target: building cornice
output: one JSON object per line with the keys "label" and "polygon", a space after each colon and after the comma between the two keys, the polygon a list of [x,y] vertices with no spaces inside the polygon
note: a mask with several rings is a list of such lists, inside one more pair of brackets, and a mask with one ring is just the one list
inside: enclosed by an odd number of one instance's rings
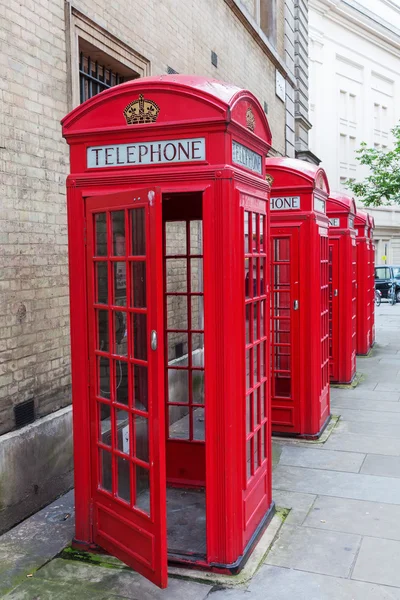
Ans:
{"label": "building cornice", "polygon": [[362,10],[362,6],[355,2],[349,2],[345,0],[309,0],[309,7],[318,13],[352,32],[356,29],[357,34],[385,50],[393,54],[398,57],[400,56],[400,37],[393,29],[387,28],[383,25],[381,19],[378,21],[372,18],[370,11]]}

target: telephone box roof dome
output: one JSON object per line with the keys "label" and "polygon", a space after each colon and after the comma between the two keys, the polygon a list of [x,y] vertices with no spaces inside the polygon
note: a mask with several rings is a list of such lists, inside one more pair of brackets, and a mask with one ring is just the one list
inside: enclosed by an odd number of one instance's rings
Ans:
{"label": "telephone box roof dome", "polygon": [[329,194],[329,183],[324,169],[310,162],[288,157],[272,157],[266,159],[266,165],[267,175],[270,170],[278,170],[286,173],[289,172],[301,179],[305,180],[311,183],[314,188],[322,190]]}
{"label": "telephone box roof dome", "polygon": [[[98,129],[130,128],[135,129],[170,125],[174,123],[204,123],[224,120],[228,122],[235,121],[248,129],[270,145],[272,136],[265,113],[256,97],[249,90],[215,79],[191,75],[163,75],[135,79],[112,87],[96,95],[74,109],[62,119],[63,133],[67,138],[70,134]],[[144,117],[141,121],[138,113],[140,108]],[[132,105],[131,114],[127,113]]]}
{"label": "telephone box roof dome", "polygon": [[374,229],[375,227],[375,221],[373,216],[369,213],[367,213],[368,217],[368,223],[371,229]]}
{"label": "telephone box roof dome", "polygon": [[328,199],[327,209],[328,213],[330,211],[349,213],[356,215],[357,211],[355,201],[352,197],[342,192],[331,192]]}
{"label": "telephone box roof dome", "polygon": [[357,212],[355,220],[355,224],[361,226],[369,226],[368,217],[368,213],[362,210],[357,210]]}

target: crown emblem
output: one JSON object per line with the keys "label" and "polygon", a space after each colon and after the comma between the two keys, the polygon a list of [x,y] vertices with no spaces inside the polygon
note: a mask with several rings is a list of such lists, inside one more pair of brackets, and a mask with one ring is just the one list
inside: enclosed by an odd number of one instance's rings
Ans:
{"label": "crown emblem", "polygon": [[266,174],[265,176],[265,180],[267,181],[270,186],[272,186],[274,179],[270,174]]}
{"label": "crown emblem", "polygon": [[250,131],[254,132],[255,128],[255,117],[251,107],[248,107],[247,111],[246,112],[246,123],[247,127]]}
{"label": "crown emblem", "polygon": [[151,123],[156,121],[159,113],[160,109],[154,101],[145,99],[141,93],[138,99],[133,101],[127,105],[123,112],[128,125]]}

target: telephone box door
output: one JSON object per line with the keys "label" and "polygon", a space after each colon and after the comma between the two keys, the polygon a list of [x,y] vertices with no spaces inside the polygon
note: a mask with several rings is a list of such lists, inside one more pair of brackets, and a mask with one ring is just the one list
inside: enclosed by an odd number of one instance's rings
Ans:
{"label": "telephone box door", "polygon": [[329,240],[329,367],[330,379],[334,381],[339,381],[339,376],[338,370],[339,366],[339,240],[333,238]]}
{"label": "telephone box door", "polygon": [[301,425],[301,413],[299,395],[299,376],[300,372],[299,355],[302,350],[299,341],[299,317],[301,308],[299,294],[299,227],[293,227],[277,228],[271,227],[272,253],[272,376],[272,430],[278,432],[300,431]]}
{"label": "telephone box door", "polygon": [[162,284],[162,243],[161,194],[155,189],[144,189],[86,198],[89,359],[90,365],[91,475],[93,541],[120,559],[160,587],[167,586],[166,489],[164,425]]}

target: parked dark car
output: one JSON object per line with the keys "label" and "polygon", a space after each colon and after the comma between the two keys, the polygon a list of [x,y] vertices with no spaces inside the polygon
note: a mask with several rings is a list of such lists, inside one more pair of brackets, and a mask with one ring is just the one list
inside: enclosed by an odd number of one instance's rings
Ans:
{"label": "parked dark car", "polygon": [[395,283],[395,288],[396,298],[397,302],[400,302],[400,266],[383,265],[375,267],[375,288],[381,292],[382,298],[388,298],[388,292],[393,282]]}

